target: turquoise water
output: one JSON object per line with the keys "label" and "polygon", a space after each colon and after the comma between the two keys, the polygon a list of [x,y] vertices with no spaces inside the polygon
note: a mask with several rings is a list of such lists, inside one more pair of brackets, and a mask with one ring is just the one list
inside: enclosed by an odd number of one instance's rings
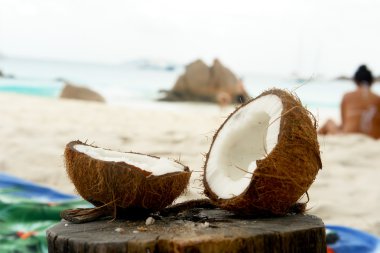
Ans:
{"label": "turquoise water", "polygon": [[0,78],[0,92],[6,92],[17,93],[21,94],[38,96],[47,97],[57,97],[60,93],[61,89],[61,85],[53,85],[55,84],[47,85],[37,85],[31,86],[28,82],[28,81],[21,82],[17,82],[17,84],[13,84],[5,79],[1,80]]}
{"label": "turquoise water", "polygon": [[[0,78],[0,92],[9,92],[26,94],[47,97],[58,97],[63,85],[62,79],[66,79],[78,85],[86,86],[97,91],[105,97],[108,103],[121,104],[135,102],[154,101],[161,96],[159,90],[167,90],[171,88],[180,74],[184,71],[182,65],[171,71],[152,69],[142,69],[138,65],[128,64],[109,65],[103,64],[77,63],[15,59],[1,58],[0,63],[0,69],[3,73],[14,76],[14,78]],[[251,72],[240,73],[237,69],[233,71],[238,75],[242,77],[247,90],[253,97],[270,88],[275,87],[294,90],[306,106],[312,109],[331,109],[338,110],[340,101],[343,94],[348,91],[354,89],[354,85],[348,81],[337,81],[326,79],[315,79],[303,82],[290,78],[271,75],[262,75]],[[376,84],[375,90],[380,91]]]}
{"label": "turquoise water", "polygon": [[0,59],[0,70],[6,74],[15,76],[12,78],[0,78],[0,91],[5,91],[36,95],[45,95],[57,96],[63,84],[62,79],[68,80],[78,85],[86,86],[99,92],[111,103],[122,103],[127,101],[156,100],[160,95],[159,90],[164,89],[169,89],[174,83],[176,78],[180,73],[181,69],[170,71],[154,70],[150,69],[146,70],[141,69],[136,66],[124,64],[116,65],[108,65],[46,61],[11,59]]}
{"label": "turquoise water", "polygon": [[48,97],[51,97],[56,96],[56,89],[52,88],[38,87],[34,87],[16,86],[1,86],[0,89],[1,92],[8,92],[33,95]]}

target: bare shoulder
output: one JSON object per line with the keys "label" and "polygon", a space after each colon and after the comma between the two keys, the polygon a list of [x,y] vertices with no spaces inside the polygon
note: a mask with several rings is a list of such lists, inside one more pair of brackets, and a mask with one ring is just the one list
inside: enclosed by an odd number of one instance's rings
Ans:
{"label": "bare shoulder", "polygon": [[357,96],[355,92],[348,92],[344,94],[342,100],[343,101],[348,101],[354,99],[355,99],[356,95]]}

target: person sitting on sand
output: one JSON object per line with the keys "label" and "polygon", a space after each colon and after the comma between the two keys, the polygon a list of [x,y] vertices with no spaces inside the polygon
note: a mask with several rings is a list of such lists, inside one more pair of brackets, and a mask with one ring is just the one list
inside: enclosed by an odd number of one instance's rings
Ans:
{"label": "person sitting on sand", "polygon": [[216,100],[217,102],[220,107],[223,108],[230,104],[231,104],[232,98],[231,100],[231,95],[228,93],[224,91],[219,91],[218,93],[217,91]]}
{"label": "person sitting on sand", "polygon": [[366,134],[374,138],[380,138],[380,97],[371,91],[370,88],[374,81],[371,71],[367,69],[366,65],[361,65],[356,72],[354,76],[354,80],[357,86],[356,90],[345,94],[341,103],[341,117],[342,123],[340,126],[330,119],[319,129],[318,133],[321,134],[354,133],[361,133]]}

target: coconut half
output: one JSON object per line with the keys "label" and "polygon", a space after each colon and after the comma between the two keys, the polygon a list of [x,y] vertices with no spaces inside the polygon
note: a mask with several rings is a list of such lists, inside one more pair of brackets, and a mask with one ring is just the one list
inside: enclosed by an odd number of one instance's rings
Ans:
{"label": "coconut half", "polygon": [[205,169],[203,180],[206,195],[218,206],[244,215],[286,215],[308,189],[316,177],[318,170],[322,167],[315,123],[310,117],[310,113],[304,108],[298,98],[286,91],[273,89],[263,93],[256,98],[238,108],[229,116],[216,133],[206,158]]}
{"label": "coconut half", "polygon": [[97,206],[102,206],[107,205],[115,209],[118,208],[135,211],[143,210],[146,211],[157,211],[162,209],[171,204],[187,187],[191,174],[188,167],[171,160],[143,154],[128,152],[119,152],[105,149],[85,144],[79,141],[74,141],[67,144],[64,155],[67,173],[79,194],[85,199]]}

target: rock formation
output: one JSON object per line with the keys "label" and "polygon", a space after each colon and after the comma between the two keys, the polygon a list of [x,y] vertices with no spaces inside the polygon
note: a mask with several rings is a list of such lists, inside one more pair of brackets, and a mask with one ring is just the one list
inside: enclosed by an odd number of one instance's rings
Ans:
{"label": "rock formation", "polygon": [[246,101],[249,97],[240,80],[227,68],[217,59],[215,59],[213,64],[210,68],[201,60],[197,60],[186,66],[185,73],[180,76],[179,77],[174,86],[170,91],[166,91],[166,97],[160,100],[169,101],[200,101],[224,103],[237,103]]}
{"label": "rock formation", "polygon": [[65,83],[65,85],[60,95],[60,98],[64,98],[75,99],[91,101],[101,102],[105,102],[105,99],[98,93],[90,89],[85,87],[81,87],[74,85],[70,83]]}

